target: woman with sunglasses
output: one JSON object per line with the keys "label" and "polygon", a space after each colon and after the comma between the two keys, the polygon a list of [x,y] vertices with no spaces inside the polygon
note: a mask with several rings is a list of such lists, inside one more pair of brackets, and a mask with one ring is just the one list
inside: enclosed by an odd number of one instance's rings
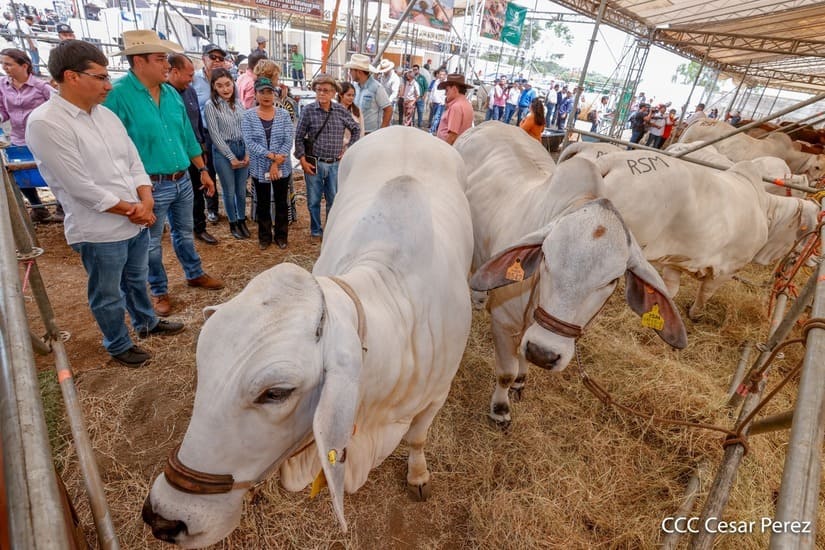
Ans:
{"label": "woman with sunglasses", "polygon": [[[26,146],[25,133],[27,120],[31,112],[50,98],[53,90],[44,80],[39,79],[33,74],[32,61],[26,53],[19,49],[10,48],[0,51],[0,63],[7,76],[0,78],[0,122],[11,121],[11,144],[17,146]],[[33,207],[31,216],[32,221],[39,222],[53,221],[47,208],[43,206],[36,189],[32,187],[21,188],[22,193]],[[54,221],[62,221],[62,209],[59,209]]]}
{"label": "woman with sunglasses", "polygon": [[212,71],[210,84],[211,88],[211,97],[204,109],[209,133],[212,140],[212,155],[223,192],[225,209],[230,222],[230,233],[237,239],[247,239],[251,235],[246,224],[246,182],[248,175],[249,158],[242,135],[241,126],[244,110],[236,96],[236,88],[230,72],[226,69],[217,69]]}

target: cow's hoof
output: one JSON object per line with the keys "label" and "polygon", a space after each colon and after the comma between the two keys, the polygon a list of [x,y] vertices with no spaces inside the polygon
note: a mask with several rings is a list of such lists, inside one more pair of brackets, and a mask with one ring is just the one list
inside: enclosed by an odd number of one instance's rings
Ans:
{"label": "cow's hoof", "polygon": [[431,494],[431,488],[429,483],[424,483],[416,485],[412,484],[408,484],[407,487],[408,493],[411,499],[415,501],[422,502],[428,500]]}
{"label": "cow's hoof", "polygon": [[514,402],[519,402],[523,400],[524,394],[524,387],[523,385],[519,387],[511,386],[509,389],[509,396],[510,400]]}
{"label": "cow's hoof", "polygon": [[495,416],[489,413],[487,419],[491,426],[496,428],[504,433],[509,433],[511,425],[511,418],[499,417]]}

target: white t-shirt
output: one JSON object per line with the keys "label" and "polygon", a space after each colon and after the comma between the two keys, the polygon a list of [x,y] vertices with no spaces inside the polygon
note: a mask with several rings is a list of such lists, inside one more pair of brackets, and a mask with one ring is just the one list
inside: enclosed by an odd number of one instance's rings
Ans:
{"label": "white t-shirt", "polygon": [[517,87],[511,87],[508,93],[507,103],[514,106],[518,105],[521,92]]}

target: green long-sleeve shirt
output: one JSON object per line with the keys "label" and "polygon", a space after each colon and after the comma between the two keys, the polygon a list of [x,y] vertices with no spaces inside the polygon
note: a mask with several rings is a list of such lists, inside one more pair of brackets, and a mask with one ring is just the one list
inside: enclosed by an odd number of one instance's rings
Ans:
{"label": "green long-sleeve shirt", "polygon": [[159,104],[156,104],[149,91],[130,70],[125,76],[116,81],[104,104],[120,118],[137,149],[140,157],[148,174],[169,174],[187,169],[191,158],[198,156],[203,152],[201,146],[197,141],[188,118],[185,106],[177,91],[169,84],[162,84]]}

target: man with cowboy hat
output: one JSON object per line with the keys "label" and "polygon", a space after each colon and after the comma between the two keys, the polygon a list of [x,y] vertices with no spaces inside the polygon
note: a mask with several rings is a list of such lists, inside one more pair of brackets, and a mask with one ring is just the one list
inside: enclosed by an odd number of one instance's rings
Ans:
{"label": "man with cowboy hat", "polygon": [[465,94],[467,90],[475,87],[466,83],[463,74],[449,74],[446,79],[438,84],[438,89],[445,89],[446,109],[440,121],[436,136],[452,145],[461,134],[473,126],[474,118],[474,111]]}
{"label": "man with cowboy hat", "polygon": [[156,313],[163,317],[169,315],[171,307],[168,295],[168,282],[162,259],[161,241],[164,224],[168,215],[174,249],[182,266],[189,286],[215,290],[223,288],[223,282],[205,273],[199,256],[194,246],[193,189],[188,172],[189,163],[194,164],[199,171],[201,186],[210,197],[215,192],[213,180],[208,173],[202,157],[202,148],[195,136],[182,99],[175,89],[166,82],[170,69],[167,57],[168,53],[182,53],[184,49],[172,42],[160,39],[154,30],[133,30],[123,32],[124,50],[115,55],[126,56],[131,70],[115,83],[104,104],[121,119],[135,145],[151,181],[156,220],[150,228],[149,267],[148,279]]}
{"label": "man with cowboy hat", "polygon": [[399,94],[401,86],[401,78],[395,70],[395,63],[387,59],[382,59],[376,68],[378,75],[377,79],[383,86],[394,109],[398,111],[399,115],[399,125],[402,121],[401,118],[403,115],[403,109],[399,110]]}
{"label": "man with cowboy hat", "polygon": [[307,193],[307,204],[310,216],[311,242],[319,242],[322,236],[322,228],[320,212],[321,194],[325,196],[327,216],[331,208],[337,191],[338,162],[343,154],[344,128],[349,129],[351,133],[350,146],[360,138],[361,130],[360,126],[342,105],[332,100],[336,92],[340,92],[340,87],[333,77],[322,73],[313,80],[311,88],[316,94],[316,101],[306,106],[301,110],[295,133],[295,147],[294,154],[300,161],[305,177]]}
{"label": "man with cowboy hat", "polygon": [[360,54],[353,54],[349,62],[344,65],[350,72],[356,92],[355,104],[360,109],[365,135],[390,125],[392,114],[392,105],[383,86],[371,76],[377,70],[370,65],[368,56]]}
{"label": "man with cowboy hat", "polygon": [[66,208],[64,231],[67,242],[79,255],[88,275],[87,293],[90,309],[103,335],[103,345],[115,361],[132,368],[142,367],[151,357],[151,353],[133,344],[123,314],[128,311],[138,337],[174,335],[185,329],[182,323],[157,319],[146,290],[149,237],[145,227],[155,221],[151,184],[132,141],[117,116],[101,105],[112,86],[107,68],[108,60],[98,48],[88,42],[69,40],[58,44],[51,51],[48,66],[49,71],[60,87],[60,92],[32,112],[28,120],[27,142],[38,161],[38,166],[53,192]]}

